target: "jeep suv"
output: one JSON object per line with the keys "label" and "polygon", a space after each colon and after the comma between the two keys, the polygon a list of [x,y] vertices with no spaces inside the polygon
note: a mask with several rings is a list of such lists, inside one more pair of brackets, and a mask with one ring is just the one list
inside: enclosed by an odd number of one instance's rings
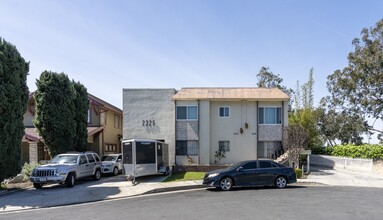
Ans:
{"label": "jeep suv", "polygon": [[40,166],[32,170],[32,174],[29,179],[33,184],[36,189],[42,188],[43,184],[52,182],[57,183],[64,183],[68,187],[73,187],[76,179],[91,177],[95,180],[99,180],[101,177],[101,162],[99,157],[96,153],[92,152],[86,152],[82,153],[76,152],[69,152],[71,153],[60,154],[54,157],[48,164]]}

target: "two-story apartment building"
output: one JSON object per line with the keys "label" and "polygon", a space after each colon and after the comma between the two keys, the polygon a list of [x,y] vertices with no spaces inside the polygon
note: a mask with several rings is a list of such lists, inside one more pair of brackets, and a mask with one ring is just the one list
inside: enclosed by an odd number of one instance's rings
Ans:
{"label": "two-story apartment building", "polygon": [[123,109],[124,115],[123,138],[128,139],[138,138],[162,140],[169,144],[171,162],[178,164],[191,164],[210,165],[216,163],[218,159],[215,154],[219,151],[224,151],[225,157],[221,159],[220,163],[233,163],[241,160],[261,158],[274,158],[282,154],[282,135],[283,127],[287,125],[289,96],[277,88],[270,89],[266,88],[183,88],[178,91],[174,89],[123,89],[123,96],[124,105]]}
{"label": "two-story apartment building", "polygon": [[[101,155],[109,153],[117,153],[121,152],[122,124],[122,110],[88,93],[89,106],[88,115],[88,150],[93,151]],[[29,97],[28,105],[26,113],[24,115],[25,134],[22,141],[22,162],[35,162],[49,160],[50,158],[48,150],[33,123],[35,115],[35,101],[32,92]]]}

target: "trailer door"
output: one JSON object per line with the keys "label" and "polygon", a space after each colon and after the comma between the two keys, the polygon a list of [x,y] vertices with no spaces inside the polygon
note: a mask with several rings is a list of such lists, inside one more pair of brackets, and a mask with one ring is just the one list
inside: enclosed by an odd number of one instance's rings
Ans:
{"label": "trailer door", "polygon": [[128,175],[135,176],[134,170],[134,166],[133,162],[134,160],[133,155],[133,142],[123,142],[123,151],[122,149],[123,155],[123,165],[125,174]]}

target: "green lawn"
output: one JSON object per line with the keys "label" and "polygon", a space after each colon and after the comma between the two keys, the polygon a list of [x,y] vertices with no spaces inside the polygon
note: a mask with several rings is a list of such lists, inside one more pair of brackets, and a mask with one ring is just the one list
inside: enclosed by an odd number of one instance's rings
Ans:
{"label": "green lawn", "polygon": [[198,180],[202,180],[205,174],[205,172],[187,172],[185,173],[179,173],[173,174],[164,180],[163,182],[172,182],[181,181]]}

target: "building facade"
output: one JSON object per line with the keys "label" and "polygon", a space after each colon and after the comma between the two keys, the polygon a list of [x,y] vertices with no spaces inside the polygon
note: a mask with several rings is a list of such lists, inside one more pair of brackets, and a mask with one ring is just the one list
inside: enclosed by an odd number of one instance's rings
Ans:
{"label": "building facade", "polygon": [[[183,88],[178,91],[174,89],[124,89],[123,94],[124,108],[123,139],[140,138],[162,140],[169,144],[170,154],[173,164],[183,165],[196,164],[201,165],[228,164],[243,160],[261,158],[275,158],[283,153],[282,142],[282,135],[283,127],[287,125],[287,116],[289,96],[279,89],[255,88]],[[149,125],[151,120],[153,126]]]}

